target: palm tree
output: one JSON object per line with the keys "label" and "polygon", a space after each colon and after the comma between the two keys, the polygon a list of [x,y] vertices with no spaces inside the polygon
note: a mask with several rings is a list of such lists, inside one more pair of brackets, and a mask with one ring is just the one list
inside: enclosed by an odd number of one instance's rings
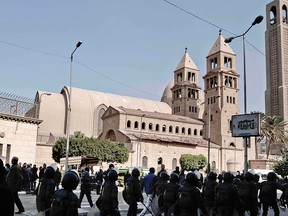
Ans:
{"label": "palm tree", "polygon": [[261,118],[261,134],[262,138],[266,137],[266,160],[269,157],[271,148],[274,147],[280,147],[285,146],[285,142],[287,138],[285,131],[285,126],[287,126],[287,122],[283,121],[281,117],[275,116],[263,116],[263,118]]}

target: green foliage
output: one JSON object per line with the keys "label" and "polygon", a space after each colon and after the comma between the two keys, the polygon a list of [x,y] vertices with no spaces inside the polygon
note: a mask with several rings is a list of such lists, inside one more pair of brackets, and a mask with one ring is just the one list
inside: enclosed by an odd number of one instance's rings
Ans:
{"label": "green foliage", "polygon": [[277,162],[274,164],[273,169],[276,173],[282,176],[283,178],[288,175],[288,159],[286,158],[282,160]]}
{"label": "green foliage", "polygon": [[180,156],[180,163],[181,169],[188,170],[196,169],[205,167],[207,164],[207,162],[206,157],[201,154],[200,155],[184,154]]}
{"label": "green foliage", "polygon": [[[105,162],[112,162],[123,163],[128,161],[129,154],[128,150],[123,143],[117,143],[106,140],[102,140],[94,138],[90,138],[86,137],[83,133],[79,132],[75,132],[73,136],[70,137],[69,148],[69,157],[74,156],[91,156],[96,157]],[[67,138],[60,138],[55,144],[52,149],[52,156],[55,161],[59,163],[61,158],[66,157],[66,148]]]}

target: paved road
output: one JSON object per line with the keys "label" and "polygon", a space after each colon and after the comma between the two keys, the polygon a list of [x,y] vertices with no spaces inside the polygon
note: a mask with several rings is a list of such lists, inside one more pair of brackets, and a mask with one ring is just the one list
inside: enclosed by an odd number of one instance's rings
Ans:
{"label": "paved road", "polygon": [[[36,204],[36,196],[31,194],[27,194],[24,192],[19,192],[19,196],[22,202],[25,209],[25,212],[20,215],[25,216],[33,216],[37,215]],[[122,216],[127,215],[128,206],[124,201],[122,197],[122,193],[121,192],[123,188],[119,188],[119,193],[118,197],[119,203],[119,209]],[[81,205],[81,209],[78,209],[79,213],[79,215],[83,216],[85,215],[86,216],[91,209],[87,200],[85,196],[84,197]],[[98,196],[95,191],[92,191],[92,201],[94,202],[97,200]],[[288,210],[285,211],[287,212],[280,211],[280,216],[287,216],[288,214]],[[142,204],[138,204],[138,212],[139,212],[144,208]],[[81,190],[75,190],[74,192],[79,198],[80,191]],[[274,214],[273,210],[270,210],[268,215],[270,216],[274,215]],[[17,211],[18,210],[16,206],[15,207],[15,211]],[[149,216],[149,214],[146,215]],[[1,216],[1,211],[0,214]]]}

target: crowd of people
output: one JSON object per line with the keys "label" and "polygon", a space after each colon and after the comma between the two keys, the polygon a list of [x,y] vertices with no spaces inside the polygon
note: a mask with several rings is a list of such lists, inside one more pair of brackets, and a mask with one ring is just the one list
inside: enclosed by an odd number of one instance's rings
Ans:
{"label": "crowd of people", "polygon": [[[288,199],[288,185],[279,182],[277,176],[274,172],[270,172],[267,177],[267,181],[259,183],[259,176],[248,172],[244,174],[239,173],[235,176],[229,172],[224,172],[218,175],[212,171],[203,180],[203,175],[197,170],[193,170],[184,172],[177,167],[169,176],[162,163],[161,168],[156,175],[155,168],[151,167],[147,175],[140,175],[140,171],[136,168],[126,174],[124,178],[124,189],[122,194],[125,201],[129,206],[127,216],[136,216],[138,213],[138,207],[137,203],[142,203],[144,208],[139,215],[144,216],[147,212],[155,216],[164,215],[195,216],[199,215],[204,216],[231,216],[235,215],[244,216],[246,211],[252,216],[258,216],[262,207],[262,215],[266,216],[269,210],[274,211],[274,215],[279,215],[279,202],[284,209],[286,207]],[[38,171],[35,165],[33,167],[29,164],[19,165],[17,157],[13,157],[11,161],[11,166],[7,165],[3,166],[3,162],[0,158],[0,201],[1,215],[14,216],[14,203],[18,209],[15,214],[20,214],[25,211],[24,207],[18,195],[18,191],[24,190],[33,192],[32,194],[36,195],[36,207],[40,215],[47,216],[74,216],[78,215],[78,208],[81,208],[81,203],[85,194],[91,207],[94,205],[91,196],[92,187],[89,168],[87,166],[80,174],[74,170],[67,171],[62,178],[60,170],[55,167],[43,165]],[[114,164],[110,164],[108,169],[104,172],[100,169],[95,175],[96,191],[99,196],[95,203],[99,210],[101,216],[119,216],[118,185],[116,183],[118,179],[118,174],[114,168]],[[80,194],[79,198],[73,191],[78,187],[80,182]],[[280,199],[277,199],[277,189],[283,192]],[[144,196],[147,196],[146,201],[144,204]],[[40,182],[36,185],[36,179]],[[61,189],[58,189],[61,181]]]}

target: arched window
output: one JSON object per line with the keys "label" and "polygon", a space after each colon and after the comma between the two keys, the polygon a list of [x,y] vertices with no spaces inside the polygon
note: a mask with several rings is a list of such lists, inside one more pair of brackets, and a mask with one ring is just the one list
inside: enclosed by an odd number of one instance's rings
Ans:
{"label": "arched window", "polygon": [[171,126],[169,126],[169,133],[172,133],[173,131],[173,127]]}
{"label": "arched window", "polygon": [[181,133],[184,134],[185,134],[185,127],[182,127]]}
{"label": "arched window", "polygon": [[131,126],[131,121],[129,119],[127,122],[127,128],[130,128]]}
{"label": "arched window", "polygon": [[135,121],[134,124],[134,128],[137,129],[138,129],[138,121]]}
{"label": "arched window", "polygon": [[203,136],[203,130],[200,130],[200,136]]}
{"label": "arched window", "polygon": [[283,23],[287,23],[287,9],[286,5],[283,5],[282,10],[282,15],[283,21],[282,19]]}
{"label": "arched window", "polygon": [[149,130],[152,130],[153,128],[153,124],[151,122],[149,125]]}
{"label": "arched window", "polygon": [[116,136],[113,130],[109,130],[106,135],[105,138],[106,139],[112,141],[116,141]]}
{"label": "arched window", "polygon": [[191,135],[191,128],[188,128],[188,135]]}
{"label": "arched window", "polygon": [[159,131],[159,124],[156,124],[155,130],[158,131]]}
{"label": "arched window", "polygon": [[143,156],[142,161],[142,168],[148,168],[148,158],[145,156]]}
{"label": "arched window", "polygon": [[166,125],[163,125],[162,128],[162,132],[166,132]]}
{"label": "arched window", "polygon": [[160,165],[164,162],[163,161],[162,157],[159,157],[158,160],[157,164]]}
{"label": "arched window", "polygon": [[175,169],[177,165],[177,160],[178,159],[174,158],[172,160],[172,170],[176,170]]}
{"label": "arched window", "polygon": [[228,145],[231,147],[236,148],[236,145],[232,142]]}
{"label": "arched window", "polygon": [[142,122],[142,130],[145,130],[146,128],[146,123],[144,122]]}
{"label": "arched window", "polygon": [[175,133],[178,134],[179,133],[179,129],[178,125],[175,129]]}
{"label": "arched window", "polygon": [[270,11],[270,25],[274,25],[277,21],[276,7],[274,6],[273,6]]}
{"label": "arched window", "polygon": [[194,129],[194,135],[197,136],[197,129]]}

